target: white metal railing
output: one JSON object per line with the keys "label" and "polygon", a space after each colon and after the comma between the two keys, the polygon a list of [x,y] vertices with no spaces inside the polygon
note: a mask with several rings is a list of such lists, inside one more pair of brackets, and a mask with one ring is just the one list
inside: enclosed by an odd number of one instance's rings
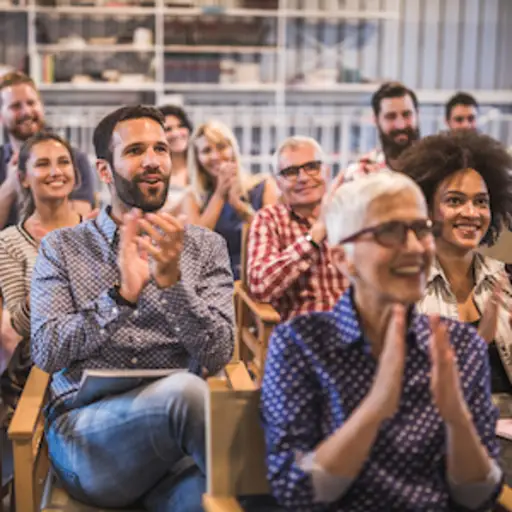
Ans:
{"label": "white metal railing", "polygon": [[[277,115],[275,106],[238,106],[200,105],[185,107],[195,125],[212,118],[223,121],[234,130],[240,145],[244,165],[253,172],[267,172],[271,163],[272,154],[279,142],[277,133],[308,135],[314,137],[323,146],[331,165],[342,169],[359,155],[372,149],[377,144],[377,135],[370,110],[357,107],[339,106],[322,107],[314,106],[289,107],[283,114]],[[113,108],[108,106],[82,107],[47,107],[46,116],[48,124],[93,159],[94,153],[92,138],[94,129],[102,117]],[[507,146],[512,146],[512,114],[505,114],[492,109],[481,117],[479,129],[499,140]],[[420,117],[421,135],[429,135],[445,128],[442,114],[422,111]]]}

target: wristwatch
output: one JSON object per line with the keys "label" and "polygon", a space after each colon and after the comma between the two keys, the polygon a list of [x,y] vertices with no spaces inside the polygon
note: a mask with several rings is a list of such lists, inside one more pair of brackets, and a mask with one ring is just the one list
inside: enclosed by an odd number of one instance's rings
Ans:
{"label": "wristwatch", "polygon": [[127,306],[135,309],[137,304],[129,301],[123,297],[120,293],[120,285],[116,283],[113,287],[109,289],[108,294],[111,299],[119,306]]}
{"label": "wristwatch", "polygon": [[307,233],[305,237],[305,238],[311,245],[317,249],[320,249],[320,245],[316,242],[313,239],[310,233]]}

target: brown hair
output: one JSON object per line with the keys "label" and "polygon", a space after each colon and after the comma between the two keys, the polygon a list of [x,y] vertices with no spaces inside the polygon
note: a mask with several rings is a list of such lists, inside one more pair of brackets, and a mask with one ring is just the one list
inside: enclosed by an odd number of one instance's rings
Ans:
{"label": "brown hair", "polygon": [[[38,93],[34,80],[24,73],[19,71],[13,71],[5,74],[0,77],[0,93],[5,88],[22,84],[27,84],[31,86]],[[1,97],[1,93],[0,96],[0,107],[2,102]]]}
{"label": "brown hair", "polygon": [[471,168],[478,172],[482,177],[488,189],[490,198],[491,221],[489,229],[483,238],[481,243],[492,247],[504,227],[512,229],[512,157],[501,143],[490,137],[473,130],[454,130],[423,138],[402,153],[396,165],[396,170],[409,175],[421,188],[426,198],[429,208],[432,209],[435,194],[441,182],[458,171]]}

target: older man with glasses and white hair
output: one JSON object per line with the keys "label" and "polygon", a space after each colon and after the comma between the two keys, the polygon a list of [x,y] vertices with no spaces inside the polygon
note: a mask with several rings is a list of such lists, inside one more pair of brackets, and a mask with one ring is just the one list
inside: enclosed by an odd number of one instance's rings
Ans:
{"label": "older man with glasses and white hair", "polygon": [[408,176],[385,170],[342,185],[325,207],[324,212],[332,263],[350,279],[351,285],[330,312],[302,315],[278,326],[271,337],[262,387],[262,408],[267,450],[268,475],[274,497],[289,510],[348,512],[393,510],[414,511],[488,510],[501,490],[502,472],[497,463],[498,447],[495,435],[497,412],[491,401],[486,343],[473,328],[457,321],[419,314],[414,306],[424,293],[435,248],[432,223],[427,215],[427,206],[421,190]]}
{"label": "older man with glasses and white hair", "polygon": [[327,250],[325,225],[320,215],[322,201],[326,193],[330,172],[325,162],[325,156],[318,142],[309,137],[293,136],[283,141],[276,152],[274,171],[277,184],[281,192],[281,203],[264,208],[257,213],[251,224],[248,245],[248,283],[251,294],[259,301],[272,303],[283,320],[299,314],[314,311],[326,311],[332,308],[347,285],[345,278],[332,264]]}

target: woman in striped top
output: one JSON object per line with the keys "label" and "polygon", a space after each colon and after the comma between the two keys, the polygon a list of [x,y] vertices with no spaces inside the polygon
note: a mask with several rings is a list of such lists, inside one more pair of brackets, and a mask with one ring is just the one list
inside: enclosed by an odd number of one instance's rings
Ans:
{"label": "woman in striped top", "polygon": [[19,195],[21,210],[21,222],[0,232],[0,286],[5,304],[10,314],[13,328],[21,336],[21,340],[14,351],[7,367],[0,379],[0,388],[3,402],[13,410],[21,393],[32,365],[30,354],[30,285],[32,272],[37,255],[40,240],[49,232],[55,229],[73,226],[81,222],[81,216],[74,211],[68,198],[75,187],[79,185],[79,176],[71,148],[67,142],[55,134],[47,132],[42,132],[28,139],[21,148],[18,157]]}

